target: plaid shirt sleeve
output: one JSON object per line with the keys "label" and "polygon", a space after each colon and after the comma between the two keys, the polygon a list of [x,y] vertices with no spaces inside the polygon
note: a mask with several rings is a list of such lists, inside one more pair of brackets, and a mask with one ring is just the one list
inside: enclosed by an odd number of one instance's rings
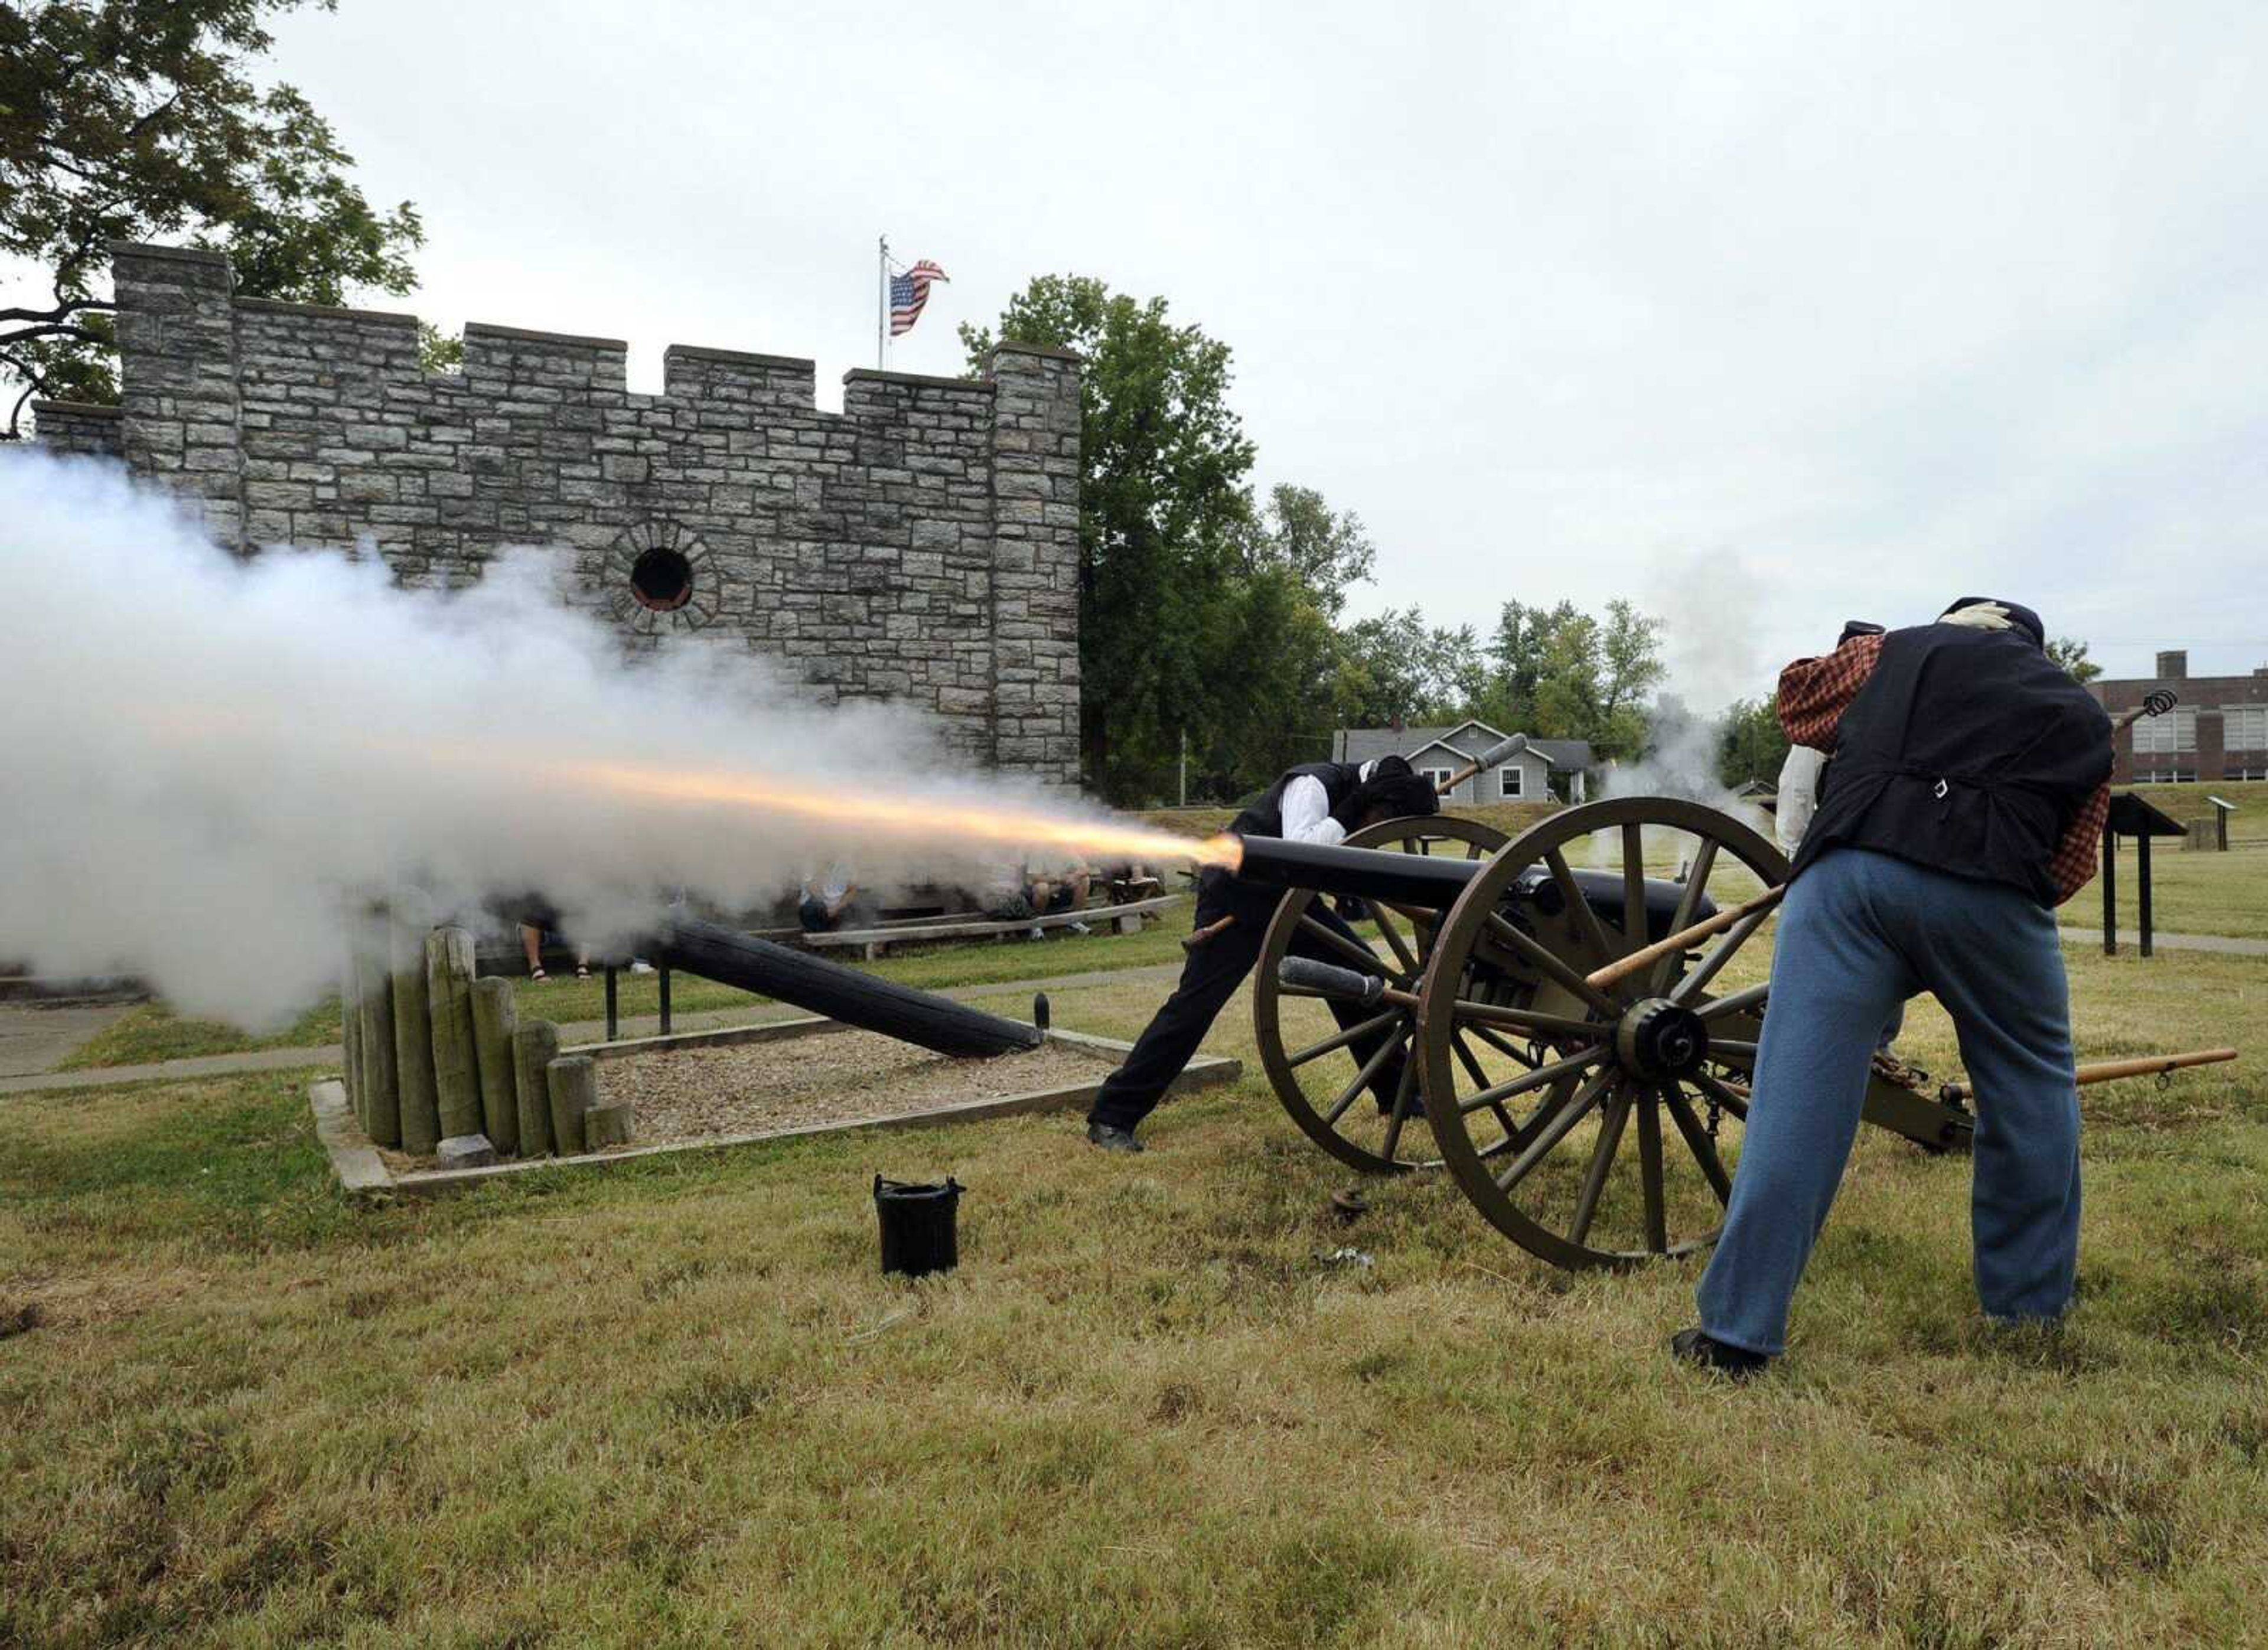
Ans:
{"label": "plaid shirt sleeve", "polygon": [[2073,818],[2050,863],[2050,873],[2057,889],[2056,904],[2060,905],[2073,897],[2095,876],[2099,856],[2100,839],[2106,822],[2110,790],[2107,783],[2098,788]]}
{"label": "plaid shirt sleeve", "polygon": [[1784,669],[1778,680],[1777,704],[1781,726],[1793,743],[1830,753],[1836,747],[1840,717],[1869,678],[1880,657],[1883,637],[1876,634],[1854,637],[1826,656],[1796,660]]}

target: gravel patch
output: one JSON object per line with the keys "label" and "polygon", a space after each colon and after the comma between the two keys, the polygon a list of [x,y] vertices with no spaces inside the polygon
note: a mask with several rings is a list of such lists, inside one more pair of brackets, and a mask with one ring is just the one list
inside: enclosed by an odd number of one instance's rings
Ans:
{"label": "gravel patch", "polygon": [[[870,1032],[843,1032],[770,1042],[675,1050],[602,1062],[597,1070],[601,1100],[628,1099],[635,1109],[633,1146],[682,1143],[862,1119],[901,1116],[968,1101],[1014,1095],[1097,1080],[1116,1064],[1112,1054],[1050,1040],[1036,1050],[982,1059],[954,1059]],[[382,1149],[380,1155],[396,1174],[431,1169],[435,1160]]]}
{"label": "gravel patch", "polygon": [[639,1144],[688,1140],[873,1117],[899,1116],[966,1101],[1007,1096],[1097,1079],[1111,1064],[1096,1052],[1051,1041],[1033,1050],[981,1059],[952,1059],[872,1032],[846,1032],[779,1042],[655,1053],[605,1064],[600,1072],[602,1096],[631,1101]]}

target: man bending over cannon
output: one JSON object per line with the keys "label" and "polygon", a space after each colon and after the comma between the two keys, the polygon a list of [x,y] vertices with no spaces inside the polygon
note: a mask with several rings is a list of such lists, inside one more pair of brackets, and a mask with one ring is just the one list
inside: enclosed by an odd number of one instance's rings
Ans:
{"label": "man bending over cannon", "polygon": [[1719,1241],[1697,1291],[1701,1325],[1673,1337],[1675,1355],[1733,1374],[1750,1374],[1783,1352],[1788,1305],[1837,1190],[1859,1124],[1870,1057],[1889,1015],[1911,996],[1929,991],[1950,1013],[1977,1099],[1971,1204],[1975,1284],[1984,1313],[1999,1321],[2055,1320],[2073,1293],[2080,1208],[2079,1118],[2065,973],[2053,910],[2088,880],[2108,806],[2111,728],[2103,710],[2045,652],[2038,615],[2016,604],[1970,596],[1928,625],[1850,638],[1828,656],[1793,662],[1778,679],[1779,718],[1792,741],[1833,753],[1816,812],[1797,852],[1784,902],[1744,1142]]}
{"label": "man bending over cannon", "polygon": [[[1197,1051],[1211,1025],[1256,962],[1280,892],[1247,885],[1217,866],[1199,876],[1193,939],[1181,980],[1120,1067],[1104,1082],[1088,1118],[1087,1140],[1118,1153],[1143,1151],[1133,1132]],[[1384,820],[1439,812],[1435,788],[1397,755],[1360,764],[1309,763],[1289,770],[1230,825],[1232,833],[1335,846],[1357,829]],[[1381,1109],[1391,1109],[1402,1076],[1399,1056],[1386,1062],[1370,1086]],[[1359,946],[1343,920],[1318,902],[1309,915]],[[1298,954],[1339,961],[1310,937],[1301,935],[1290,948]],[[1366,1011],[1335,1002],[1331,1009],[1344,1028],[1360,1022]],[[1374,1036],[1349,1045],[1366,1062],[1376,1048]]]}

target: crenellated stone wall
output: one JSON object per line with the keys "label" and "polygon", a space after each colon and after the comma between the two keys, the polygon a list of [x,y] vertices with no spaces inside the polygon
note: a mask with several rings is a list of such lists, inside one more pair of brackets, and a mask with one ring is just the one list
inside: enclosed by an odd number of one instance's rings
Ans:
{"label": "crenellated stone wall", "polygon": [[661,394],[629,393],[623,343],[475,323],[466,328],[461,373],[423,372],[415,317],[234,298],[225,258],[181,249],[123,245],[114,249],[123,401],[116,412],[45,402],[35,409],[42,440],[62,451],[113,453],[198,504],[214,536],[242,555],[275,544],[376,550],[404,586],[466,585],[504,546],[561,545],[572,556],[571,600],[606,614],[634,646],[691,630],[726,634],[784,663],[820,696],[887,697],[935,713],[963,755],[1066,785],[1077,783],[1079,361],[1064,353],[1004,345],[980,381],[854,370],[846,375],[842,414],[817,410],[813,361],[676,345],[666,352]]}

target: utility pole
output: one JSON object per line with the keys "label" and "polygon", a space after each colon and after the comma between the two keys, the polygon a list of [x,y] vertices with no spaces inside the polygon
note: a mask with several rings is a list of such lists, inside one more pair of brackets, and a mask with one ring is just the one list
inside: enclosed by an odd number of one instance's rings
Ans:
{"label": "utility pole", "polygon": [[1187,764],[1187,744],[1186,727],[1180,731],[1179,746],[1178,805],[1186,808],[1187,803],[1186,773]]}

